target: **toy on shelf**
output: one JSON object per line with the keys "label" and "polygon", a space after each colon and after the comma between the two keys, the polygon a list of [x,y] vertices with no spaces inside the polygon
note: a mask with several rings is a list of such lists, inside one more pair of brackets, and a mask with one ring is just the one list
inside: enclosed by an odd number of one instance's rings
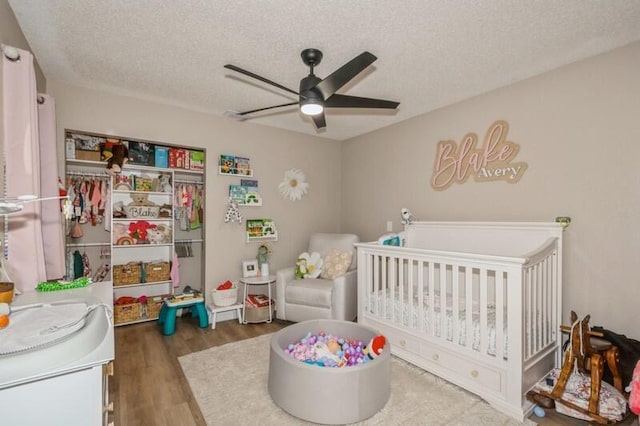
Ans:
{"label": "toy on shelf", "polygon": [[238,208],[238,204],[230,199],[229,202],[228,207],[225,214],[224,223],[232,222],[236,222],[241,225],[243,219],[241,214]]}
{"label": "toy on shelf", "polygon": [[122,171],[122,168],[128,160],[128,154],[129,156],[128,148],[123,144],[114,144],[111,149],[111,155],[107,161],[107,174],[114,176]]}

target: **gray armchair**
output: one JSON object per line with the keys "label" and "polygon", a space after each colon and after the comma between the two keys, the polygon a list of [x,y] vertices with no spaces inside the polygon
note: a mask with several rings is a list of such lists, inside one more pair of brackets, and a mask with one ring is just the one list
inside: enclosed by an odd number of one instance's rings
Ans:
{"label": "gray armchair", "polygon": [[345,274],[334,279],[311,278],[295,279],[295,266],[276,271],[276,318],[284,320],[299,322],[314,319],[334,319],[352,321],[357,317],[357,264],[355,243],[359,242],[358,236],[351,234],[316,233],[311,236],[308,251],[309,253],[316,252],[320,253],[323,259],[333,248],[343,252],[351,251],[354,255],[350,266]]}

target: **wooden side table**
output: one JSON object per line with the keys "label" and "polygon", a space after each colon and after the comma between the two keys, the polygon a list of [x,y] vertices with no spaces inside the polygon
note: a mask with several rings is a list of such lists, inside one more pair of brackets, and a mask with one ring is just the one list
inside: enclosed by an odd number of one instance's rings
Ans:
{"label": "wooden side table", "polygon": [[248,286],[257,286],[266,285],[268,289],[267,293],[270,304],[268,307],[269,309],[269,315],[268,320],[254,321],[250,322],[261,322],[271,323],[273,319],[273,312],[272,305],[273,305],[271,289],[271,284],[275,283],[276,279],[274,275],[270,275],[268,276],[260,276],[254,277],[242,278],[238,281],[243,285],[244,290],[243,293],[243,323],[245,324],[250,323],[246,319],[246,312],[247,306],[246,301],[248,293]]}

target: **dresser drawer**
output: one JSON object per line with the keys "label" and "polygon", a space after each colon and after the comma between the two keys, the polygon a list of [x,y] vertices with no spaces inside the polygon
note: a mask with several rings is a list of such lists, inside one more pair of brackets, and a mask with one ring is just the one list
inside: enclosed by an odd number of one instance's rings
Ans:
{"label": "dresser drawer", "polygon": [[393,347],[419,355],[420,353],[420,342],[416,337],[400,332],[394,330],[393,333],[386,335],[390,342]]}
{"label": "dresser drawer", "polygon": [[450,371],[467,383],[472,383],[476,386],[480,386],[500,394],[503,394],[503,373],[498,370],[479,364],[456,354],[440,349],[435,349],[425,344],[421,348],[420,354],[428,362],[446,369]]}

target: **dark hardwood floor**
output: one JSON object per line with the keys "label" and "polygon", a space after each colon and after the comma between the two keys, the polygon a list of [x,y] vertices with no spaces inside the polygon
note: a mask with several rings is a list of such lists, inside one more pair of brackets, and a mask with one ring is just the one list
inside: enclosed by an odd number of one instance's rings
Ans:
{"label": "dark hardwood floor", "polygon": [[[114,412],[110,417],[116,426],[177,426],[206,425],[178,362],[180,356],[236,341],[242,340],[277,331],[292,323],[276,320],[272,323],[240,325],[237,320],[219,322],[215,330],[199,328],[195,319],[189,317],[177,318],[176,333],[171,336],[163,336],[156,322],[149,322],[115,328],[115,371],[109,387],[110,401],[114,402]],[[532,415],[529,419],[543,426],[566,425],[586,425],[586,422],[560,415],[548,409],[544,418],[538,418]],[[638,425],[637,417],[629,416],[621,425]]]}

